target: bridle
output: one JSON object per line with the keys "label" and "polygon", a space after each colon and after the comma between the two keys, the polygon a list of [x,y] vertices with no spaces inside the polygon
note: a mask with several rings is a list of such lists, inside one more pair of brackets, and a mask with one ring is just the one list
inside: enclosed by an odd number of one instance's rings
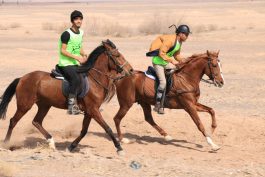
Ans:
{"label": "bridle", "polygon": [[[109,59],[111,59],[116,66],[116,70],[119,74],[120,73],[124,71],[123,67],[129,64],[128,61],[126,61],[122,64],[121,64],[117,61],[116,57],[119,57],[120,55],[118,51],[118,49],[112,49],[112,51],[110,51],[106,50],[105,52]],[[119,54],[117,55],[112,54],[115,53],[114,52]]]}
{"label": "bridle", "polygon": [[[124,67],[129,64],[128,61],[124,60],[126,61],[122,64],[119,63],[116,57],[119,57],[120,55],[117,49],[113,49],[110,51],[107,50],[103,52],[107,55],[108,59],[108,66],[110,66],[110,59],[113,62],[116,67],[117,74],[118,73],[122,73],[124,71]],[[125,77],[126,75],[127,74],[120,75],[122,76],[112,77],[112,76],[101,71],[93,67],[93,68],[90,69],[93,70],[100,74],[105,76],[110,80],[112,81],[108,82],[108,86],[107,87],[101,82],[95,78],[92,74],[88,72],[89,74],[95,82],[101,86],[107,91],[109,90],[110,86],[111,85],[116,81],[117,81]],[[114,53],[118,53],[117,55],[114,55]]]}
{"label": "bridle", "polygon": [[[214,67],[214,68],[218,66],[216,64],[215,66],[212,62],[213,59],[212,58],[208,56],[208,63],[207,61],[210,73],[209,80],[203,79],[204,78],[201,79],[202,81],[207,83],[210,84],[216,85],[217,84],[215,80],[215,75],[213,71],[212,72],[212,67]],[[219,58],[217,61],[220,62]]]}

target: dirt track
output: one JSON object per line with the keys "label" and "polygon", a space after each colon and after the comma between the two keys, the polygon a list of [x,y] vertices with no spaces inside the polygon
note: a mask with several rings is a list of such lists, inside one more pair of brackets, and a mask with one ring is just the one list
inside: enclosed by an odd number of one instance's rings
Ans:
{"label": "dirt track", "polygon": [[[217,2],[201,3],[199,7],[197,3],[181,3],[177,5],[169,2],[161,7],[159,12],[162,14],[168,12],[168,6],[181,10],[174,12],[175,17],[180,17],[184,10],[189,11],[185,15],[184,22],[193,25],[193,34],[183,46],[182,52],[184,56],[207,51],[220,49],[220,57],[226,82],[225,86],[221,89],[202,83],[201,88],[202,93],[200,102],[214,108],[216,112],[218,127],[212,138],[221,148],[218,152],[213,153],[189,116],[182,110],[167,110],[164,116],[154,115],[156,122],[164,128],[174,139],[167,143],[144,119],[140,106],[135,104],[123,120],[122,129],[125,133],[125,137],[131,140],[132,144],[123,144],[126,155],[122,157],[118,156],[112,143],[101,128],[93,120],[89,128],[89,132],[80,144],[74,153],[68,153],[64,150],[80,133],[82,122],[82,116],[69,117],[65,110],[51,109],[44,122],[44,126],[53,136],[56,142],[57,151],[50,150],[41,134],[33,126],[31,122],[36,112],[35,105],[18,124],[14,130],[10,145],[2,145],[0,151],[0,176],[30,176],[34,177],[63,176],[186,176],[265,176],[265,119],[264,115],[265,99],[265,54],[264,50],[265,42],[265,2]],[[34,70],[50,71],[57,62],[57,41],[60,34],[54,31],[43,29],[43,24],[49,22],[52,16],[54,23],[62,24],[64,20],[68,20],[68,14],[73,9],[79,9],[88,14],[92,12],[94,16],[104,17],[110,15],[117,18],[120,24],[128,25],[132,28],[155,12],[152,10],[160,5],[154,3],[151,7],[146,3],[136,3],[121,3],[118,7],[110,3],[39,5],[30,6],[25,4],[22,8],[14,5],[0,6],[0,51],[1,55],[0,74],[0,93],[3,93],[8,84],[15,78]],[[144,70],[152,62],[144,55],[155,35],[146,35],[138,34],[132,37],[119,38],[108,36],[86,36],[84,44],[86,50],[91,51],[104,39],[109,38],[113,40],[120,50],[135,69]],[[113,118],[118,109],[118,101],[114,97],[111,103],[102,105],[104,118],[116,133]],[[0,122],[0,140],[4,139],[8,126],[9,120],[17,109],[14,97],[7,112],[7,119]],[[210,131],[210,118],[209,114],[199,113],[206,128]],[[139,169],[133,169],[130,165],[134,160]],[[203,25],[208,28],[200,31]]]}

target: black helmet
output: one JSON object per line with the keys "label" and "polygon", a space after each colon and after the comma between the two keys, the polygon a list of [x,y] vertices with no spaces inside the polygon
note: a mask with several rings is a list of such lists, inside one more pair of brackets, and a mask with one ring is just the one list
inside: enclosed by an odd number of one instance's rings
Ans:
{"label": "black helmet", "polygon": [[72,23],[74,19],[78,17],[82,17],[80,18],[83,19],[83,15],[80,11],[76,10],[72,12],[70,18]]}
{"label": "black helmet", "polygon": [[182,25],[178,26],[178,28],[176,29],[176,33],[179,34],[179,33],[183,33],[189,35],[187,34],[191,33],[189,27],[186,25]]}

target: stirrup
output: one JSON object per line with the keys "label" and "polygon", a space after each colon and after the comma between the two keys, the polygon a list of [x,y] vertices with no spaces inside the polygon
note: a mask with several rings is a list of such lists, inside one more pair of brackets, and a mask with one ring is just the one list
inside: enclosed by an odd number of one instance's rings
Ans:
{"label": "stirrup", "polygon": [[154,107],[153,110],[159,114],[164,114],[165,112],[164,113],[164,108],[161,107],[161,103],[159,102],[157,102]]}
{"label": "stirrup", "polygon": [[158,112],[161,105],[160,106],[160,102],[157,102],[154,107],[153,110],[153,111]]}
{"label": "stirrup", "polygon": [[160,114],[165,114],[164,110],[165,109],[161,107],[159,108],[157,113]]}
{"label": "stirrup", "polygon": [[80,112],[78,105],[74,104],[70,104],[69,106],[68,104],[68,109],[67,114],[72,115],[78,115]]}

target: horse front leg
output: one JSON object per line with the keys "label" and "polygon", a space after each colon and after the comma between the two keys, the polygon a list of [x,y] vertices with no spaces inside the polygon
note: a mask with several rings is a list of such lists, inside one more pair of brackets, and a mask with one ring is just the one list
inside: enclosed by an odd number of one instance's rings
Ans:
{"label": "horse front leg", "polygon": [[112,140],[117,150],[118,155],[124,155],[123,149],[122,148],[119,142],[115,137],[112,130],[109,126],[104,120],[101,114],[100,113],[99,109],[92,109],[91,112],[91,114],[94,119],[105,131],[110,137]]}
{"label": "horse front leg", "polygon": [[182,104],[184,107],[185,111],[189,114],[199,130],[200,130],[205,137],[207,142],[212,148],[213,151],[216,151],[220,149],[220,147],[214,143],[209,135],[207,134],[203,124],[202,123],[198,115],[197,111],[196,107],[197,109],[196,103],[195,105],[192,101],[188,101],[185,99],[183,99]]}
{"label": "horse front leg", "polygon": [[215,111],[211,108],[204,105],[200,103],[197,103],[196,106],[196,110],[200,112],[207,112],[211,115],[212,121],[212,126],[211,124],[212,131],[212,133],[213,135],[215,128],[216,130],[217,124],[215,116]]}
{"label": "horse front leg", "polygon": [[126,114],[130,108],[131,107],[126,107],[122,105],[121,105],[119,110],[115,116],[114,119],[115,124],[118,136],[119,141],[126,144],[130,143],[130,140],[126,138],[124,138],[120,128],[120,125],[121,121]]}

